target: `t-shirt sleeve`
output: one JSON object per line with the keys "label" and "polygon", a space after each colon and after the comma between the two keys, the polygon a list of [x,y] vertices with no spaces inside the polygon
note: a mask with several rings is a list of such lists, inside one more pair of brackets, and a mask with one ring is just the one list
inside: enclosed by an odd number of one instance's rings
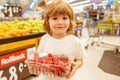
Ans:
{"label": "t-shirt sleeve", "polygon": [[82,59],[86,57],[86,52],[84,47],[80,40],[79,40],[76,47],[76,52],[75,59]]}
{"label": "t-shirt sleeve", "polygon": [[38,53],[42,53],[44,51],[44,47],[46,42],[45,34],[44,36],[42,36],[39,42],[38,48],[37,49]]}

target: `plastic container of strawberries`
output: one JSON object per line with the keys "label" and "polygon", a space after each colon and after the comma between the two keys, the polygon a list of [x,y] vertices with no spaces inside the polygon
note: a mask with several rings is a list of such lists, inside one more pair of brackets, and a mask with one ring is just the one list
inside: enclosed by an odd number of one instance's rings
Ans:
{"label": "plastic container of strawberries", "polygon": [[49,53],[50,54],[48,54],[44,56],[39,56],[39,59],[38,57],[34,57],[28,60],[28,64],[29,70],[31,74],[38,75],[42,72],[44,71],[45,72],[51,72],[55,75],[63,77],[65,77],[69,75],[71,71],[72,67],[71,68],[71,63],[69,59],[63,55],[64,56],[59,56],[53,55]]}

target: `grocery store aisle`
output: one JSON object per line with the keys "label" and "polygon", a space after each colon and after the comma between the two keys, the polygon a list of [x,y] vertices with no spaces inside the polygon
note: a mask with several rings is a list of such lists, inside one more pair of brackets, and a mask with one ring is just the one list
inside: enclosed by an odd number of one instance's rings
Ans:
{"label": "grocery store aisle", "polygon": [[[120,76],[115,75],[108,73],[105,72],[98,67],[98,65],[100,61],[105,50],[111,50],[114,48],[112,47],[106,46],[105,48],[105,44],[103,47],[103,45],[99,46],[93,45],[95,46],[88,46],[90,47],[86,50],[87,56],[84,61],[84,63],[82,67],[83,68],[80,68],[72,78],[71,80],[120,80]],[[105,38],[104,36],[103,42],[112,44],[116,45],[120,45],[120,35],[119,37],[117,36],[118,37],[110,36],[111,37],[107,36]],[[38,80],[37,77],[32,76],[26,79],[24,80]],[[81,38],[84,44],[85,44],[85,43],[87,39],[84,37]]]}

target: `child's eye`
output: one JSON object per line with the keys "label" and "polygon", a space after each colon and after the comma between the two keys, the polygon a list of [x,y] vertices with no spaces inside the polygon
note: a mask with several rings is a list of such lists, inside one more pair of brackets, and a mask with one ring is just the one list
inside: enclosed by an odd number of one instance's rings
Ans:
{"label": "child's eye", "polygon": [[64,20],[69,18],[67,18],[67,17],[63,17]]}
{"label": "child's eye", "polygon": [[58,18],[53,18],[51,19],[56,20]]}

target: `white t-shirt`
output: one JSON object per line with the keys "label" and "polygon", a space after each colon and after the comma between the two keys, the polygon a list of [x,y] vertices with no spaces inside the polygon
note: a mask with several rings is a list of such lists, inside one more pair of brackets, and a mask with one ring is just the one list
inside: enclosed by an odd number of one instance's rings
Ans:
{"label": "white t-shirt", "polygon": [[[85,56],[85,52],[84,48],[81,43],[80,39],[73,35],[68,35],[65,37],[61,39],[56,39],[52,37],[48,34],[45,34],[40,41],[40,43],[38,47],[38,53],[49,53],[57,55],[63,55],[68,56],[68,58],[72,61],[74,61],[74,59],[81,59]],[[49,75],[48,79],[44,77],[48,77],[47,76],[43,76],[43,74],[39,80],[45,79],[43,80],[67,80],[59,77],[50,77]]]}

